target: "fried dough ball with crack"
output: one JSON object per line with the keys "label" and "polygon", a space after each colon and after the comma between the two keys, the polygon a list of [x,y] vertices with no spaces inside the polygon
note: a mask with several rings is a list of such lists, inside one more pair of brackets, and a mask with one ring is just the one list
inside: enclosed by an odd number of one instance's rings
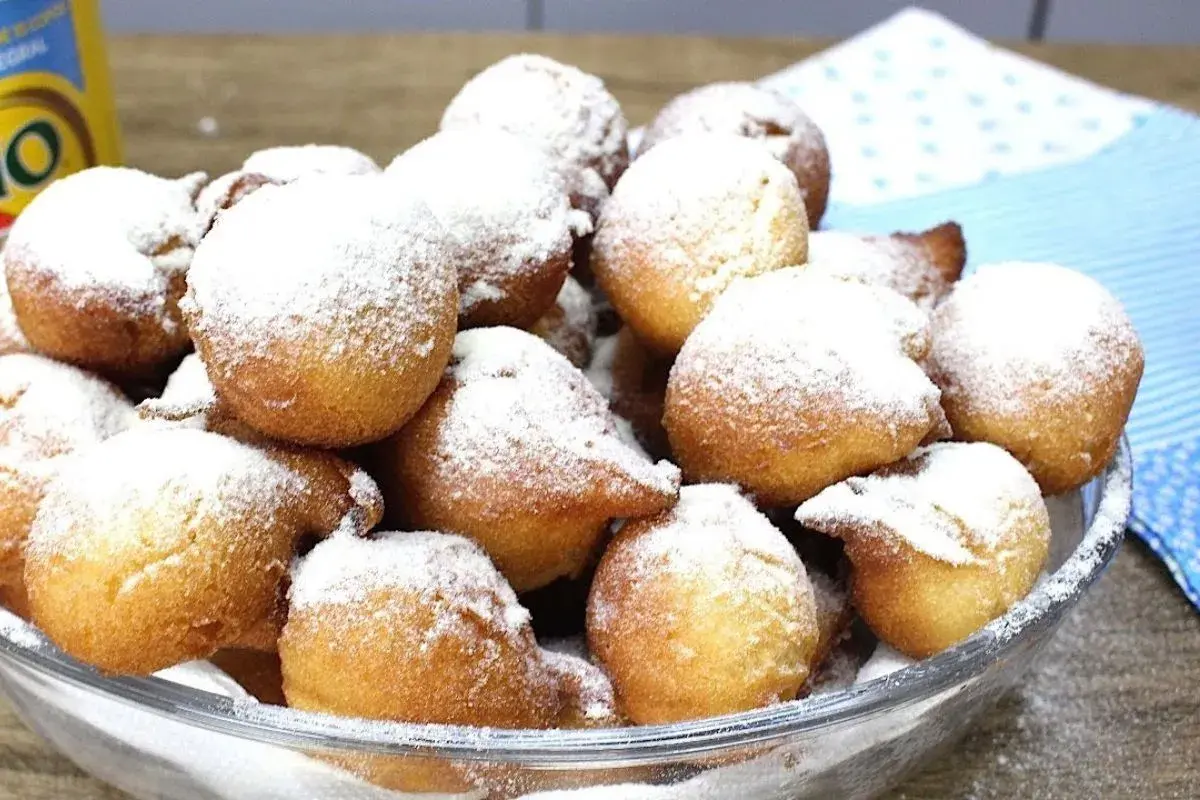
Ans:
{"label": "fried dough ball with crack", "polygon": [[592,246],[591,268],[612,305],[644,344],[659,355],[673,356],[730,282],[806,261],[808,231],[803,200],[794,175],[755,141],[731,135],[689,134],[667,140],[636,161],[618,184],[600,219]]}
{"label": "fried dough ball with crack", "polygon": [[[514,593],[478,546],[459,536],[430,532],[381,533],[367,540],[337,535],[317,545],[294,569],[288,620],[279,643],[286,698],[292,708],[374,719],[509,728],[553,728],[559,715],[559,685],[535,640],[528,612],[520,606]],[[401,760],[380,758],[349,766],[374,781],[396,788],[420,791],[462,791],[462,780],[450,765],[430,762],[408,770]]]}
{"label": "fried dough ball with crack", "polygon": [[796,177],[804,200],[810,229],[816,229],[826,209],[830,183],[830,165],[829,154],[822,131],[789,97],[770,89],[746,82],[721,82],[700,87],[675,97],[662,108],[645,130],[637,151],[638,158],[663,141],[683,134],[703,132],[737,135],[761,142],[772,155],[786,165]]}
{"label": "fried dough ball with crack", "polygon": [[[53,358],[121,379],[150,379],[188,349],[188,332],[179,310],[189,265],[204,228],[193,201],[205,177],[201,172],[173,181],[128,168],[93,167],[54,182],[36,197],[14,223],[1,257],[20,329],[34,349]],[[65,219],[72,226],[68,234],[63,228]]]}
{"label": "fried dough ball with crack", "polygon": [[558,577],[577,575],[587,564],[610,519],[658,513],[675,502],[679,484],[679,470],[663,461],[655,465],[620,439],[615,420],[603,398],[578,369],[534,335],[512,328],[483,328],[459,333],[445,378],[417,416],[393,438],[378,447],[379,476],[392,513],[402,513],[406,527],[443,530],[463,534],[479,542],[518,592],[545,586]]}
{"label": "fried dough ball with crack", "polygon": [[871,236],[838,231],[815,231],[810,234],[807,268],[810,273],[857,280],[866,283],[888,287],[907,297],[925,311],[931,311],[950,291],[959,279],[966,264],[966,247],[961,228],[957,223],[949,222],[919,233],[896,233],[886,236]]}
{"label": "fried dough ball with crack", "polygon": [[449,103],[439,124],[442,131],[479,127],[497,128],[530,140],[547,151],[567,184],[573,206],[596,218],[615,184],[628,165],[627,122],[618,103],[600,78],[541,55],[519,54],[502,59],[470,79]]}
{"label": "fried dough ball with crack", "polygon": [[568,276],[558,294],[554,304],[529,330],[567,358],[575,366],[583,370],[591,362],[597,329],[597,316],[594,312],[592,295],[572,277]]}
{"label": "fried dough ball with crack", "polygon": [[587,215],[571,208],[563,179],[546,153],[529,141],[497,129],[476,127],[438,133],[398,156],[387,169],[387,176],[424,200],[444,227],[458,276],[460,328],[505,325],[528,328],[552,308],[570,268],[574,236],[590,233],[592,225]]}
{"label": "fried dough ball with crack", "polygon": [[124,430],[134,421],[132,405],[117,389],[105,381],[79,369],[35,355],[16,354],[0,357],[0,603],[21,616],[29,615],[24,579],[25,544],[36,512],[48,485],[69,455],[87,449]]}
{"label": "fried dough ball with crack", "polygon": [[419,198],[380,176],[314,176],[285,185],[263,187],[224,213],[197,250],[183,303],[197,348],[222,406],[247,425],[275,439],[325,447],[347,447],[382,439],[408,421],[436,386],[452,346],[458,307],[455,270],[440,226]]}
{"label": "fried dough ball with crack", "polygon": [[208,233],[220,213],[231,208],[256,190],[268,185],[276,185],[283,182],[273,180],[259,173],[238,170],[218,177],[201,189],[196,200],[197,211],[204,222],[204,234]]}
{"label": "fried dough ball with crack", "polygon": [[1144,367],[1144,352],[1135,328],[1118,301],[1094,279],[1059,265],[1017,262],[985,266],[960,283],[932,317],[933,345],[929,361],[930,376],[942,389],[942,403],[957,440],[990,442],[1008,450],[1031,472],[1045,494],[1058,494],[1080,487],[1099,474],[1112,459],[1135,398]]}
{"label": "fried dough ball with crack", "polygon": [[254,447],[217,434],[190,429],[137,426],[83,452],[60,469],[37,512],[28,540],[25,574],[33,621],[66,652],[111,674],[146,674],[188,660],[201,659],[260,633],[263,625],[283,623],[282,585],[298,540],[303,536],[363,532],[381,518],[381,501],[374,483],[350,464],[328,454]]}
{"label": "fried dough ball with crack", "polygon": [[1019,462],[998,447],[985,443],[936,443],[866,477],[853,477],[830,488],[798,507],[795,518],[803,524],[844,540],[852,568],[853,604],[874,633],[886,643],[912,658],[925,658],[954,645],[998,617],[1029,592],[1046,562],[1051,532],[1048,512],[1036,483]]}
{"label": "fried dough ball with crack", "polygon": [[657,516],[627,521],[607,549],[596,572],[588,607],[587,631],[589,646],[612,680],[621,712],[637,724],[666,723],[753,709],[795,698],[807,679],[819,641],[814,596],[804,566],[784,536],[731,485],[685,485],[676,507]]}
{"label": "fried dough ball with crack", "polygon": [[927,317],[908,300],[885,288],[809,275],[802,268],[779,271],[733,284],[689,338],[670,371],[663,419],[675,456],[689,481],[730,481],[745,487],[764,506],[795,505],[840,480],[903,458],[925,440],[949,434],[936,388],[918,365],[929,350]]}

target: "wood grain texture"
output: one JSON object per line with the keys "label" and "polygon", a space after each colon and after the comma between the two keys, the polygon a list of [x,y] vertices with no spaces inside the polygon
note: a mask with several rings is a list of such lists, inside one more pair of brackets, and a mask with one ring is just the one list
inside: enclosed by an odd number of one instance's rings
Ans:
{"label": "wood grain texture", "polygon": [[[200,168],[217,172],[236,166],[251,149],[279,143],[338,142],[360,147],[383,162],[434,130],[445,102],[468,76],[505,54],[526,50],[542,51],[603,75],[635,123],[644,123],[668,97],[694,85],[720,79],[755,78],[781,68],[821,48],[815,41],[512,35],[417,35],[413,36],[274,38],[232,37],[135,37],[114,40],[112,53],[129,162],[158,173],[177,174]],[[1024,687],[981,720],[973,733],[892,794],[891,798],[1180,798],[1196,796],[1200,768],[1200,620],[1145,548],[1131,541],[1108,574],[1071,616]],[[1200,110],[1200,49],[1048,45],[1017,47],[1024,52],[1108,85]],[[0,705],[0,798],[27,800],[114,800],[123,796],[83,776],[22,727],[10,711]],[[202,136],[196,123],[207,115],[218,122],[218,136]]]}

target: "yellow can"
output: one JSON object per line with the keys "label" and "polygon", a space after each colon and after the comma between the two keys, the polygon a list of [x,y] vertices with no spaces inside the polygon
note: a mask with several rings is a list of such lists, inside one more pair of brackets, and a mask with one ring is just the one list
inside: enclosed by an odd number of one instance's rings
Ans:
{"label": "yellow can", "polygon": [[15,218],[44,187],[57,178],[99,164],[117,164],[121,159],[118,128],[97,0],[0,0],[0,238],[6,233]]}

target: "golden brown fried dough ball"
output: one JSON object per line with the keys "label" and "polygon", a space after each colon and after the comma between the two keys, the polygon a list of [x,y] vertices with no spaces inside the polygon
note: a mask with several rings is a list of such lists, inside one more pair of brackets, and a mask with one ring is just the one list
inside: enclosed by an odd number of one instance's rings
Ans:
{"label": "golden brown fried dough ball", "polygon": [[816,648],[813,659],[813,664],[822,664],[828,659],[842,640],[847,638],[854,615],[849,588],[844,580],[807,567],[807,572],[814,595],[818,636]]}
{"label": "golden brown fried dough ball", "polygon": [[595,218],[630,160],[627,145],[627,122],[616,99],[608,91],[600,78],[541,55],[521,54],[503,58],[468,81],[446,107],[440,126],[442,131],[483,126],[497,128],[530,140],[547,151],[567,183],[573,206]]}
{"label": "golden brown fried dough ball", "polygon": [[675,456],[689,481],[729,481],[743,486],[765,506],[795,505],[837,481],[901,459],[926,439],[948,433],[939,403],[939,392],[918,365],[930,348],[926,315],[907,300],[889,289],[805,274],[803,269],[789,269],[734,283],[690,337],[671,369],[663,419]]}
{"label": "golden brown fried dough ball", "polygon": [[479,542],[518,592],[536,589],[559,577],[576,575],[586,566],[610,519],[656,513],[674,504],[679,484],[679,470],[663,461],[655,465],[620,439],[615,420],[603,398],[578,369],[534,335],[513,328],[483,328],[459,333],[450,365],[440,386],[410,424],[378,448],[379,474],[391,511],[401,513],[409,528],[430,528],[460,533]]}
{"label": "golden brown fried dough ball", "polygon": [[691,331],[735,278],[753,276],[806,261],[807,254],[807,225],[802,197],[793,174],[753,140],[730,135],[691,134],[669,139],[636,161],[619,183],[601,217],[593,243],[591,265],[599,283],[618,313],[650,349],[667,357],[677,352]]}
{"label": "golden brown fried dough ball", "polygon": [[289,615],[280,643],[285,693],[291,707],[374,719],[514,728],[552,728],[559,710],[557,683],[536,643],[527,610],[520,606],[515,595],[478,545],[458,536],[429,532],[382,533],[366,540],[339,534],[317,545],[294,570]]}
{"label": "golden brown fried dough ball", "polygon": [[568,275],[552,307],[530,328],[530,332],[547,342],[552,348],[566,357],[577,367],[583,370],[591,362],[597,327],[597,316],[594,312],[592,295],[573,278]]}
{"label": "golden brown fried dough ball", "polygon": [[612,680],[621,712],[637,724],[666,723],[752,709],[795,698],[808,676],[819,639],[814,598],[803,564],[783,535],[732,486],[710,484],[683,487],[676,507],[655,517],[627,521],[601,558],[589,600],[587,627],[589,647]]}
{"label": "golden brown fried dough ball", "polygon": [[528,328],[553,307],[570,267],[574,235],[591,232],[591,221],[585,213],[571,209],[564,181],[547,154],[535,144],[496,128],[475,127],[438,133],[395,158],[386,173],[406,191],[419,195],[446,229],[447,247],[458,274],[460,328],[500,325]]}
{"label": "golden brown fried dough ball", "polygon": [[798,507],[796,517],[801,523],[844,540],[852,568],[852,591],[855,608],[880,639],[908,656],[922,659],[954,645],[1001,615],[1031,590],[1046,561],[1051,531],[1048,514],[1037,485],[1018,461],[999,448],[986,443],[936,443],[866,477],[853,477],[830,488]]}
{"label": "golden brown fried dough ball", "polygon": [[745,82],[722,82],[699,87],[676,97],[667,103],[647,127],[638,148],[638,158],[663,141],[683,134],[704,132],[737,135],[761,142],[772,155],[786,165],[795,175],[804,199],[810,229],[816,229],[826,209],[830,183],[830,160],[824,137],[819,127],[788,97],[768,88]]}
{"label": "golden brown fried dough ball", "polygon": [[[205,176],[201,173],[173,181],[128,168],[93,167],[55,182],[33,200],[13,225],[1,258],[20,328],[34,349],[54,358],[123,379],[151,377],[188,348],[188,334],[178,307],[192,255],[204,229],[193,200]],[[69,221],[70,232],[64,232],[64,221]]]}
{"label": "golden brown fried dough ball", "polygon": [[134,420],[131,404],[117,389],[105,381],[76,368],[33,355],[16,354],[0,357],[0,603],[23,616],[29,614],[23,574],[26,541],[38,506],[49,483],[68,456],[95,445],[127,428]]}
{"label": "golden brown fried dough ball", "polygon": [[222,406],[252,428],[281,440],[327,447],[346,447],[381,439],[405,424],[436,386],[452,346],[458,307],[455,272],[440,226],[420,200],[381,176],[311,177],[285,185],[262,187],[220,217],[197,251],[184,304],[194,340]]}
{"label": "golden brown fried dough ball", "polygon": [[555,677],[559,690],[560,710],[555,727],[575,729],[586,728],[618,727],[623,723],[617,710],[613,685],[604,671],[584,658],[573,654],[544,650],[543,657],[546,666]]}
{"label": "golden brown fried dough ball", "polygon": [[184,661],[205,658],[223,647],[236,646],[271,620],[278,628],[283,616],[281,589],[299,537],[365,531],[381,517],[381,502],[373,482],[349,464],[331,455],[254,447],[214,433],[182,428],[138,426],[87,450],[62,467],[39,508],[29,536],[25,575],[34,622],[67,653],[108,673],[147,674]]}
{"label": "golden brown fried dough ball", "polygon": [[1099,474],[1113,457],[1136,394],[1144,366],[1143,350],[1136,331],[1119,302],[1097,282],[1081,273],[1053,264],[1009,263],[986,266],[962,282],[933,315],[930,374],[942,390],[942,403],[957,439],[993,442],[1009,451],[1030,470],[1045,494],[1059,494],[1081,486]]}
{"label": "golden brown fried dough ball", "polygon": [[838,231],[815,231],[810,234],[807,268],[810,273],[856,280],[866,283],[888,287],[907,297],[924,310],[930,311],[948,294],[960,277],[966,262],[966,247],[961,228],[957,223],[948,222],[920,233],[897,233],[887,236],[871,236]]}
{"label": "golden brown fried dough ball", "polygon": [[21,329],[14,310],[3,269],[0,269],[0,356],[13,354],[34,352]]}

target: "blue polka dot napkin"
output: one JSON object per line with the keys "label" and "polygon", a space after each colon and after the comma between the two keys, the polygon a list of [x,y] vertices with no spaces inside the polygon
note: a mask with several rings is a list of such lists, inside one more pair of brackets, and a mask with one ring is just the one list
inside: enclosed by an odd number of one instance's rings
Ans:
{"label": "blue polka dot napkin", "polygon": [[971,265],[1002,260],[1048,260],[1074,267],[1098,279],[1121,299],[1137,326],[1147,353],[1146,371],[1127,431],[1135,453],[1135,485],[1132,529],[1162,558],[1189,599],[1200,609],[1200,274],[1200,118],[1179,110],[1105,89],[990,44],[932,13],[910,9],[850,40],[762,82],[794,97],[827,133],[834,173],[830,208],[822,227],[878,232],[922,229],[952,218],[964,225]]}

